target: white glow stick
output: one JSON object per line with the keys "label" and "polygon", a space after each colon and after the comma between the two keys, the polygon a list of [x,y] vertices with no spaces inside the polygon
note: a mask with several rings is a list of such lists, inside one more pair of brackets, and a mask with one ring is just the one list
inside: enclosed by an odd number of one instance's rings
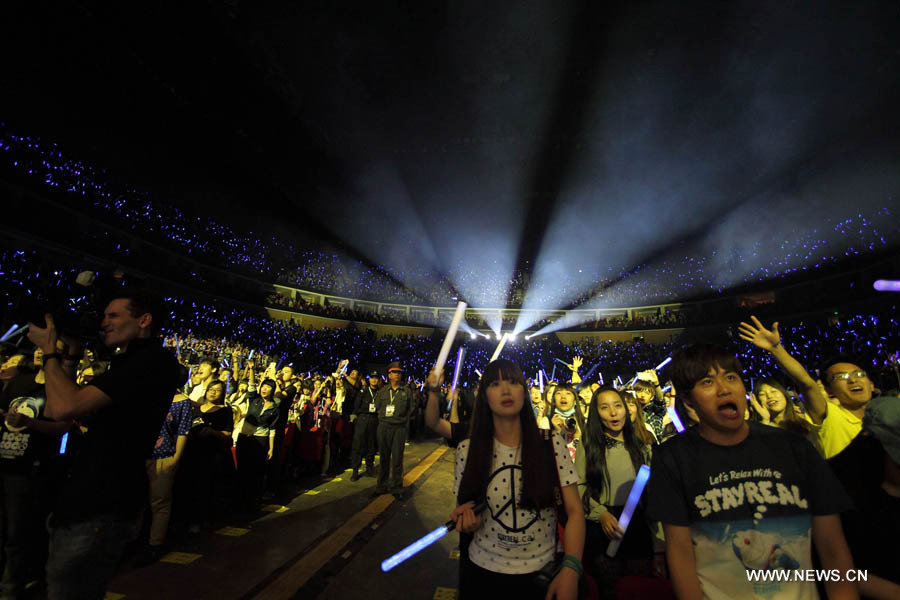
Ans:
{"label": "white glow stick", "polygon": [[678,433],[682,433],[686,430],[677,412],[673,406],[667,406],[666,410],[669,417]]}
{"label": "white glow stick", "polygon": [[494,362],[499,356],[508,339],[508,333],[504,333],[489,362]]}
{"label": "white glow stick", "polygon": [[603,379],[602,372],[598,372],[599,380],[600,385],[604,385],[604,381]]}
{"label": "white glow stick", "polygon": [[482,372],[477,369],[475,369],[475,372],[478,376],[480,379],[482,376]]}
{"label": "white glow stick", "polygon": [[672,356],[668,357],[663,361],[655,367],[655,371],[659,371],[660,370],[664,367],[670,362],[672,361]]}
{"label": "white glow stick", "polygon": [[634,483],[627,499],[626,504],[618,521],[619,526],[622,531],[622,537],[611,541],[607,548],[607,556],[611,557],[615,557],[619,546],[626,532],[632,516],[645,486],[650,476],[650,468],[646,465],[642,465],[638,472]]}
{"label": "white glow stick", "polygon": [[460,323],[464,316],[467,305],[465,302],[459,302],[441,348],[434,368],[435,372],[439,372],[443,370],[445,364]]}
{"label": "white glow stick", "polygon": [[542,370],[540,371],[539,372],[539,379],[540,391],[543,396],[544,391],[544,387],[543,370]]}
{"label": "white glow stick", "polygon": [[461,369],[462,364],[465,357],[465,349],[462,345],[458,351],[458,353],[451,388],[451,393],[456,390]]}

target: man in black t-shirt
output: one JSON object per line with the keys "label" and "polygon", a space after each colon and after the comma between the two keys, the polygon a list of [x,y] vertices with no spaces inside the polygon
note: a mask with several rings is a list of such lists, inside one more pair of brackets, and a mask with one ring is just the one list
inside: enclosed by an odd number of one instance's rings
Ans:
{"label": "man in black t-shirt", "polygon": [[839,513],[850,508],[850,502],[831,470],[809,442],[788,431],[743,420],[747,402],[739,361],[720,347],[704,345],[685,348],[674,360],[670,368],[677,394],[699,417],[698,425],[668,440],[654,453],[647,493],[649,518],[663,523],[669,571],[677,597],[717,599],[764,597],[778,600],[816,598],[815,582],[798,580],[793,573],[812,569],[811,542],[816,546],[822,569],[839,574],[845,581],[830,580],[825,586],[830,597],[857,598],[856,584],[845,579],[854,565],[841,529]]}
{"label": "man in black t-shirt", "polygon": [[46,316],[46,329],[30,324],[28,339],[43,349],[46,384],[45,416],[57,420],[86,418],[88,427],[51,519],[51,536],[47,572],[48,595],[51,600],[67,598],[102,598],[127,542],[136,536],[147,495],[147,480],[144,466],[156,440],[178,382],[179,365],[174,357],[153,337],[162,311],[145,293],[122,289],[106,308],[102,324],[106,347],[121,350],[112,360],[108,371],[80,389],[60,367],[60,354],[56,353],[57,332],[50,314]]}

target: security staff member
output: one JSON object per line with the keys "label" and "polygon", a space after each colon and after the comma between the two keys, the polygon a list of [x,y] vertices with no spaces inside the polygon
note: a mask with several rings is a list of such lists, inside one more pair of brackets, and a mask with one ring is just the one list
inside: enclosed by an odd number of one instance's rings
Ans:
{"label": "security staff member", "polygon": [[354,422],[354,430],[351,455],[351,464],[353,471],[350,481],[356,481],[360,478],[359,471],[364,456],[367,467],[365,475],[370,476],[375,476],[374,460],[377,444],[378,416],[375,402],[381,380],[378,371],[373,371],[368,376],[367,385],[358,393],[353,415],[350,417]]}
{"label": "security staff member", "polygon": [[[378,439],[380,458],[380,469],[374,494],[392,493],[398,499],[402,497],[402,479],[403,457],[409,419],[414,407],[414,399],[411,390],[405,386],[401,386],[402,368],[399,361],[390,363],[388,370],[388,385],[380,389],[375,397],[376,410],[378,415]],[[390,470],[390,482],[388,482],[388,470]]]}

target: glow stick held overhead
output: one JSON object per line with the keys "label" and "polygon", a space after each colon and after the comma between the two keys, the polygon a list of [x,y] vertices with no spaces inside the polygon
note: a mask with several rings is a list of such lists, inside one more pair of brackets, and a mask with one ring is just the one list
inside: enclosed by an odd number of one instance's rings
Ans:
{"label": "glow stick held overhead", "polygon": [[20,335],[28,330],[29,326],[26,324],[11,332],[7,332],[1,339],[0,337],[0,342],[4,342],[15,337]]}
{"label": "glow stick held overhead", "polygon": [[467,306],[466,302],[459,302],[439,353],[435,366],[435,371],[440,373],[443,369],[445,364],[460,323],[464,317]]}
{"label": "glow stick held overhead", "polygon": [[668,363],[672,361],[672,356],[668,357],[655,367],[654,371],[658,371],[665,367]]}
{"label": "glow stick held overhead", "polygon": [[0,341],[6,341],[19,326],[19,325],[14,323],[5,333],[1,338],[0,336]]}
{"label": "glow stick held overhead", "polygon": [[544,390],[544,378],[543,380],[544,374],[542,368],[539,372],[539,382],[540,392],[543,396]]}
{"label": "glow stick held overhead", "polygon": [[456,390],[461,369],[465,356],[465,348],[462,346],[460,346],[457,356],[451,388],[451,393]]}
{"label": "glow stick held overhead", "polygon": [[508,339],[509,333],[504,333],[489,362],[494,362],[498,358]]}
{"label": "glow stick held overhead", "polygon": [[629,493],[625,506],[618,520],[618,524],[622,531],[622,538],[610,541],[606,552],[609,557],[615,557],[622,540],[626,532],[631,519],[639,501],[645,486],[650,476],[650,468],[646,465],[642,465],[638,472],[631,490]]}

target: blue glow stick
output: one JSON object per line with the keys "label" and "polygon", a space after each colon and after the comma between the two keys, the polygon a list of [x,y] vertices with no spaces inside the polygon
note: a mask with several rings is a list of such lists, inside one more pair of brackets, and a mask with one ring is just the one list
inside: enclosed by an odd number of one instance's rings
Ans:
{"label": "blue glow stick", "polygon": [[11,332],[7,332],[1,339],[0,337],[0,342],[4,342],[23,333],[30,327],[26,324]]}
{"label": "blue glow stick", "polygon": [[582,381],[577,385],[575,389],[577,390],[585,384],[587,383],[590,377],[599,366],[600,361],[593,366],[582,379]]}
{"label": "blue glow stick", "polygon": [[[454,530],[456,526],[455,521],[451,520],[446,523],[387,559],[381,562],[381,568],[383,572],[387,572],[443,537],[448,533]],[[473,507],[473,511],[478,514],[484,510],[487,505],[483,502]]]}
{"label": "blue glow stick", "polygon": [[550,379],[550,381],[555,381],[555,375],[556,365],[554,365],[552,371]]}
{"label": "blue glow stick", "polygon": [[622,531],[622,538],[611,541],[607,548],[607,556],[611,557],[615,557],[619,546],[626,532],[632,516],[648,480],[650,476],[650,468],[646,465],[642,465],[637,474],[635,481],[629,494],[624,508],[618,520],[618,524]]}
{"label": "blue glow stick", "polygon": [[465,356],[466,352],[464,347],[460,346],[457,357],[451,388],[451,393],[456,390],[461,369]]}
{"label": "blue glow stick", "polygon": [[570,366],[566,362],[560,359],[556,358],[553,360],[562,364],[567,367]]}
{"label": "blue glow stick", "polygon": [[0,339],[0,341],[4,341],[9,338],[14,331],[19,327],[19,325],[14,323]]}
{"label": "blue glow stick", "polygon": [[900,292],[900,281],[896,280],[878,280],[874,282],[873,286],[877,291],[881,291]]}
{"label": "blue glow stick", "polygon": [[656,371],[658,371],[665,367],[668,363],[672,361],[672,356],[668,357],[658,365],[655,368]]}
{"label": "blue glow stick", "polygon": [[599,381],[600,385],[604,385],[604,380],[602,374],[602,372],[598,372],[599,377]]}
{"label": "blue glow stick", "polygon": [[67,445],[67,442],[69,434],[67,431],[66,433],[62,436],[60,445],[59,454],[61,455],[65,454]]}
{"label": "blue glow stick", "polygon": [[662,391],[660,392],[664,393],[668,391],[673,388],[672,384],[668,384],[660,390]]}
{"label": "blue glow stick", "polygon": [[251,349],[248,356],[248,360],[252,359],[254,354],[255,350]]}
{"label": "blue glow stick", "polygon": [[673,406],[667,406],[666,410],[675,428],[678,433],[682,433],[686,430],[677,412]]}

